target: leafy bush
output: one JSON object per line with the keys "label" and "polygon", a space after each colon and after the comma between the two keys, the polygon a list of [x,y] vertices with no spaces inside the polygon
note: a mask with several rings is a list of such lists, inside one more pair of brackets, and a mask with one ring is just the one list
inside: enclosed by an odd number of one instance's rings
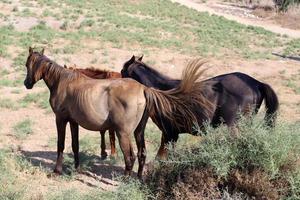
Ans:
{"label": "leafy bush", "polygon": [[[188,147],[176,147],[176,149],[170,149],[170,159],[166,161],[161,161],[157,163],[147,176],[147,182],[152,190],[160,198],[167,198],[169,194],[173,199],[180,193],[180,198],[186,198],[188,194],[200,197],[209,198],[220,198],[224,191],[229,188],[229,192],[237,191],[242,192],[246,192],[246,195],[257,197],[275,198],[280,197],[290,198],[298,196],[300,191],[299,182],[300,135],[299,132],[300,124],[290,124],[281,122],[273,129],[267,128],[260,118],[256,117],[252,120],[246,119],[242,119],[238,126],[240,134],[236,139],[231,138],[228,128],[224,126],[215,129],[207,127],[207,134],[200,143],[192,148]],[[161,192],[155,189],[161,187]],[[209,193],[213,196],[204,196]]]}

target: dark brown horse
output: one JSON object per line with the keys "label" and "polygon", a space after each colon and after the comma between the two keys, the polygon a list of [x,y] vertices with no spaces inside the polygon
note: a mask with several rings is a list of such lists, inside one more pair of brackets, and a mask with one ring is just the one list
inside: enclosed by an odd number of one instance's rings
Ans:
{"label": "dark brown horse", "polygon": [[[105,79],[118,78],[122,78],[121,74],[118,72],[116,72],[105,70],[93,68],[84,68],[86,69],[81,68],[77,68],[77,66],[68,67],[65,65],[64,64],[64,68],[77,71],[91,78],[96,79]],[[111,149],[111,157],[116,157],[115,135],[115,131],[113,129],[109,129],[109,134]],[[101,150],[101,158],[104,159],[107,157],[106,147],[105,138],[105,132],[107,131],[100,131],[101,137],[101,146],[100,144]]]}
{"label": "dark brown horse", "polygon": [[193,110],[193,106],[206,102],[202,95],[199,95],[199,91],[202,87],[195,87],[196,81],[201,74],[199,70],[202,64],[201,62],[194,62],[187,66],[186,70],[178,87],[168,91],[162,91],[147,87],[132,79],[93,79],[88,77],[77,71],[65,69],[44,55],[44,49],[40,52],[34,51],[29,47],[29,55],[26,62],[27,75],[24,84],[27,89],[32,89],[36,82],[43,79],[50,91],[50,105],[56,117],[56,124],[58,137],[57,146],[57,160],[54,172],[61,174],[62,170],[66,126],[68,122],[70,123],[72,139],[72,148],[74,155],[76,170],[79,166],[79,158],[78,129],[79,125],[89,130],[96,131],[103,131],[113,128],[116,132],[122,152],[123,152],[125,164],[125,175],[130,175],[134,164],[135,158],[130,138],[130,134],[134,133],[138,151],[138,159],[139,163],[138,172],[138,177],[142,177],[143,168],[145,163],[146,155],[146,150],[144,138],[144,130],[149,116],[156,115],[166,119],[175,127],[181,128],[185,127],[187,130],[191,131],[197,119]]}
{"label": "dark brown horse", "polygon": [[[194,109],[198,111],[198,123],[201,129],[203,122],[210,122],[211,125],[215,127],[223,123],[224,123],[235,131],[235,124],[238,118],[238,113],[247,114],[252,110],[257,113],[264,99],[265,100],[266,110],[265,120],[269,126],[273,126],[276,118],[276,112],[278,108],[278,100],[277,96],[273,90],[268,84],[260,82],[249,76],[242,73],[236,72],[234,73],[226,74],[215,77],[201,82],[199,86],[203,88],[199,91],[213,104],[212,106],[211,113],[208,113],[206,107],[199,106]],[[132,58],[124,64],[122,71],[121,70],[122,77],[130,77],[147,86],[163,90],[169,90],[178,87],[181,83],[182,80],[178,80],[170,78],[160,73],[142,62],[142,56],[138,59]],[[165,146],[165,144],[171,141],[176,142],[178,138],[178,134],[189,132],[187,129],[179,129],[175,127],[166,119],[156,116],[152,119],[159,127],[163,131],[161,143],[157,156],[160,158],[165,158],[167,153]],[[161,120],[163,125],[163,126],[156,123]],[[207,113],[204,116],[203,113]]]}

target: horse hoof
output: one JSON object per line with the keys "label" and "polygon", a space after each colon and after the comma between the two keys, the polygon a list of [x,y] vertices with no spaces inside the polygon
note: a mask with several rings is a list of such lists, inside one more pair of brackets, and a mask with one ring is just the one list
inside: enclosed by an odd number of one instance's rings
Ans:
{"label": "horse hoof", "polygon": [[117,159],[117,155],[115,154],[111,154],[110,157],[111,160],[116,160]]}
{"label": "horse hoof", "polygon": [[107,158],[107,154],[103,154],[102,156],[101,154],[101,160],[105,160]]}
{"label": "horse hoof", "polygon": [[53,172],[54,174],[58,175],[62,175],[62,170],[55,168]]}
{"label": "horse hoof", "polygon": [[80,167],[78,167],[74,170],[76,170],[76,172],[80,174],[84,172],[83,171]]}

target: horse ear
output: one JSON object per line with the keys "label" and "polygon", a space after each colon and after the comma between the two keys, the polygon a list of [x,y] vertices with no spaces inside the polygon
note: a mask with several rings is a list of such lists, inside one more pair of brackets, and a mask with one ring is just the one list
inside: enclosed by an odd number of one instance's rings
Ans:
{"label": "horse ear", "polygon": [[135,60],[135,56],[133,55],[129,61],[129,63],[133,63]]}
{"label": "horse ear", "polygon": [[33,49],[30,45],[29,50],[29,51],[30,56],[33,52]]}
{"label": "horse ear", "polygon": [[43,48],[40,53],[42,55],[44,55],[44,50],[46,49]]}
{"label": "horse ear", "polygon": [[141,57],[138,58],[138,61],[142,61],[144,55],[142,53]]}

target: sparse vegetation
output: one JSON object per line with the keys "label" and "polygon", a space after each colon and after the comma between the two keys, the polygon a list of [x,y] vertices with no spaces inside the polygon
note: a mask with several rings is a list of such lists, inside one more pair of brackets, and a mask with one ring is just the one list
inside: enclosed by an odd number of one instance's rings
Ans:
{"label": "sparse vegetation", "polygon": [[287,47],[284,50],[284,55],[292,55],[296,56],[298,55],[299,57],[300,53],[300,39],[295,39],[291,40],[291,41],[287,43]]}
{"label": "sparse vegetation", "polygon": [[27,136],[33,132],[32,127],[33,123],[32,120],[28,119],[24,119],[26,120],[23,120],[19,122],[13,127],[15,134],[15,136],[19,139],[23,139],[27,137]]}
{"label": "sparse vegetation", "polygon": [[22,83],[23,85],[23,81],[19,79],[11,80],[13,79],[0,79],[0,88],[1,86],[12,87],[16,87],[21,85]]}
{"label": "sparse vegetation", "polygon": [[37,106],[43,109],[47,109],[45,110],[50,111],[51,109],[49,102],[49,92],[47,91],[43,91],[45,92],[36,93],[32,93],[28,94],[23,98],[20,100],[19,101],[19,102],[22,107],[26,107],[30,104],[33,103],[37,105],[39,105]]}
{"label": "sparse vegetation", "polygon": [[0,98],[0,108],[5,108],[14,110],[18,108],[18,107],[15,103],[15,102],[8,98]]}

